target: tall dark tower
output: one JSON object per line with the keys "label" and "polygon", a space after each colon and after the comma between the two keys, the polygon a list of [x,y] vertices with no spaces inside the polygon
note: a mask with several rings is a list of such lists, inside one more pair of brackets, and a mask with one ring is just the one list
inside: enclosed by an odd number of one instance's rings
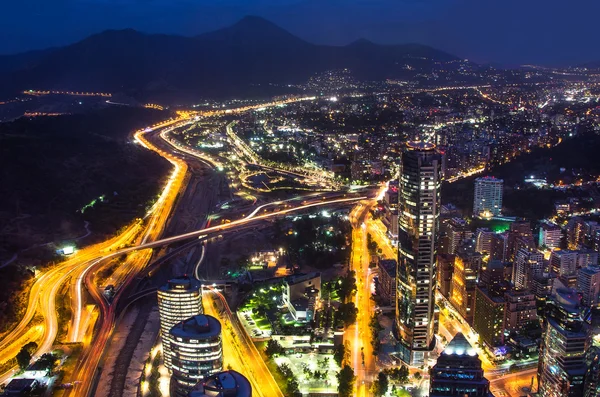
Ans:
{"label": "tall dark tower", "polygon": [[396,334],[400,344],[399,358],[411,365],[422,365],[427,359],[428,353],[434,349],[436,328],[434,315],[436,276],[436,258],[439,230],[441,175],[441,157],[436,151],[434,144],[422,142],[409,142],[402,155],[400,167],[399,194],[399,254],[397,278],[396,323]]}

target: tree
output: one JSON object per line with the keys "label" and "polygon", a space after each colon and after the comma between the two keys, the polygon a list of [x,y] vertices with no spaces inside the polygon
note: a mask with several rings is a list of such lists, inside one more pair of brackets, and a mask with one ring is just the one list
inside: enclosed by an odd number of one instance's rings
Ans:
{"label": "tree", "polygon": [[347,327],[356,322],[358,311],[353,302],[345,303],[340,304],[338,311],[339,317],[343,323],[343,325]]}
{"label": "tree", "polygon": [[19,352],[16,357],[18,364],[21,369],[26,369],[29,365],[30,360],[31,362],[32,354],[37,350],[38,346],[37,343],[33,342],[29,342],[21,348]]}
{"label": "tree", "polygon": [[356,284],[355,271],[350,271],[343,277],[339,279],[337,287],[338,295],[341,301],[345,302],[347,298],[348,298],[355,294],[357,290]]}
{"label": "tree", "polygon": [[389,382],[388,377],[384,372],[379,372],[378,377],[373,384],[373,392],[376,397],[380,397],[385,395],[387,392],[389,386]]}
{"label": "tree", "polygon": [[18,365],[22,370],[26,369],[29,365],[30,361],[32,357],[28,350],[24,347],[22,347],[16,357]]}
{"label": "tree", "polygon": [[355,377],[353,370],[350,366],[346,364],[337,375],[338,383],[339,383],[338,388],[339,397],[351,397],[354,387]]}
{"label": "tree", "polygon": [[333,357],[336,363],[341,367],[342,363],[344,360],[346,353],[346,348],[344,344],[340,344],[334,348],[334,352]]}
{"label": "tree", "polygon": [[422,377],[421,373],[420,372],[416,372],[414,375],[414,377],[416,380],[420,380]]}
{"label": "tree", "polygon": [[267,345],[265,349],[265,353],[267,357],[271,358],[276,355],[280,355],[284,353],[284,349],[283,348],[279,342],[273,339],[272,339],[267,342]]}

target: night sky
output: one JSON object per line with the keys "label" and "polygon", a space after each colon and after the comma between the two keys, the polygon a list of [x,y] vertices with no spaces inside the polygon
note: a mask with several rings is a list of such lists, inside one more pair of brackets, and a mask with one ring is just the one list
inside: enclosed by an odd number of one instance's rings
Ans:
{"label": "night sky", "polygon": [[2,0],[0,7],[0,53],[10,53],[69,44],[106,29],[131,28],[151,33],[166,33],[193,35],[230,25],[245,15],[263,16],[308,41],[326,44],[346,44],[359,38],[366,38],[378,43],[403,43],[414,42],[429,45],[478,62],[512,65],[527,63],[554,65],[580,64],[590,61],[600,61],[600,42],[597,29],[600,0],[135,0]]}

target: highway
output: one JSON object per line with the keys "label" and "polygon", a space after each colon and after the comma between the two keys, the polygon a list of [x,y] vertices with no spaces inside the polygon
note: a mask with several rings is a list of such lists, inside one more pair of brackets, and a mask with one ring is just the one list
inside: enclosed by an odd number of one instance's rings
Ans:
{"label": "highway", "polygon": [[352,237],[352,246],[351,267],[356,273],[357,292],[354,298],[355,305],[358,309],[357,322],[348,328],[347,332],[349,336],[351,359],[356,377],[356,395],[362,397],[370,395],[370,387],[376,372],[376,364],[371,343],[371,330],[369,325],[372,315],[375,311],[373,301],[371,300],[373,275],[369,267],[370,257],[367,247],[367,228],[364,220],[370,216],[370,210],[377,204],[375,200],[364,200],[354,207],[350,214],[350,221],[353,228]]}
{"label": "highway", "polygon": [[[161,234],[170,215],[177,195],[185,186],[186,162],[179,157],[156,146],[147,139],[146,135],[159,129],[181,125],[193,117],[206,116],[220,112],[226,114],[269,106],[274,106],[313,98],[296,98],[278,102],[222,111],[199,113],[183,113],[178,117],[135,132],[135,140],[147,149],[155,151],[173,164],[173,172],[155,205],[142,223],[136,221],[120,235],[104,242],[81,249],[66,260],[38,276],[30,291],[28,304],[25,314],[19,323],[0,342],[0,350],[7,359],[29,341],[36,341],[39,345],[38,351],[34,354],[34,358],[50,350],[55,341],[59,326],[59,321],[69,321],[57,318],[56,305],[56,297],[69,280],[73,311],[67,337],[68,341],[81,341],[84,337],[87,330],[81,329],[83,304],[83,288],[84,284],[101,309],[93,340],[94,344],[89,349],[85,350],[74,379],[82,382],[78,387],[76,395],[88,395],[97,365],[102,355],[103,346],[114,328],[115,314],[111,306],[107,303],[95,282],[94,274],[105,265],[105,261],[120,255],[157,247],[195,238],[209,232],[216,232],[245,225],[251,222],[266,220],[321,206],[336,205],[349,205],[366,197],[357,197],[325,199],[270,213],[260,215],[256,212],[244,218],[225,224],[173,236],[168,238],[158,239]],[[121,270],[117,278],[122,283],[115,298],[118,302],[121,291],[148,262],[151,256],[149,251],[145,254],[139,254],[126,264],[126,270]],[[36,315],[43,318],[43,335],[40,341],[39,332],[31,332],[30,323]],[[15,368],[0,376],[0,383],[4,383],[14,372]],[[132,244],[137,244],[133,247],[123,248]]]}

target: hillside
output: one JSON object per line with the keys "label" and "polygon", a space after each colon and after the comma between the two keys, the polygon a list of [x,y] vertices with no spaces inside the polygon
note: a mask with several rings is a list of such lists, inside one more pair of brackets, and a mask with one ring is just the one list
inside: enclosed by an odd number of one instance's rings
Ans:
{"label": "hillside", "polygon": [[144,34],[133,30],[113,30],[94,35],[75,44],[41,53],[0,57],[0,94],[7,95],[26,89],[42,89],[119,92],[138,97],[147,97],[169,93],[179,93],[186,95],[221,97],[252,93],[263,90],[268,83],[287,84],[304,82],[313,74],[331,69],[348,68],[360,79],[378,80],[406,75],[406,64],[418,68],[431,67],[437,61],[451,61],[457,58],[429,47],[415,44],[401,45],[379,45],[362,40],[342,47],[315,45],[300,39],[270,22],[258,17],[246,17],[233,26],[194,37]]}

